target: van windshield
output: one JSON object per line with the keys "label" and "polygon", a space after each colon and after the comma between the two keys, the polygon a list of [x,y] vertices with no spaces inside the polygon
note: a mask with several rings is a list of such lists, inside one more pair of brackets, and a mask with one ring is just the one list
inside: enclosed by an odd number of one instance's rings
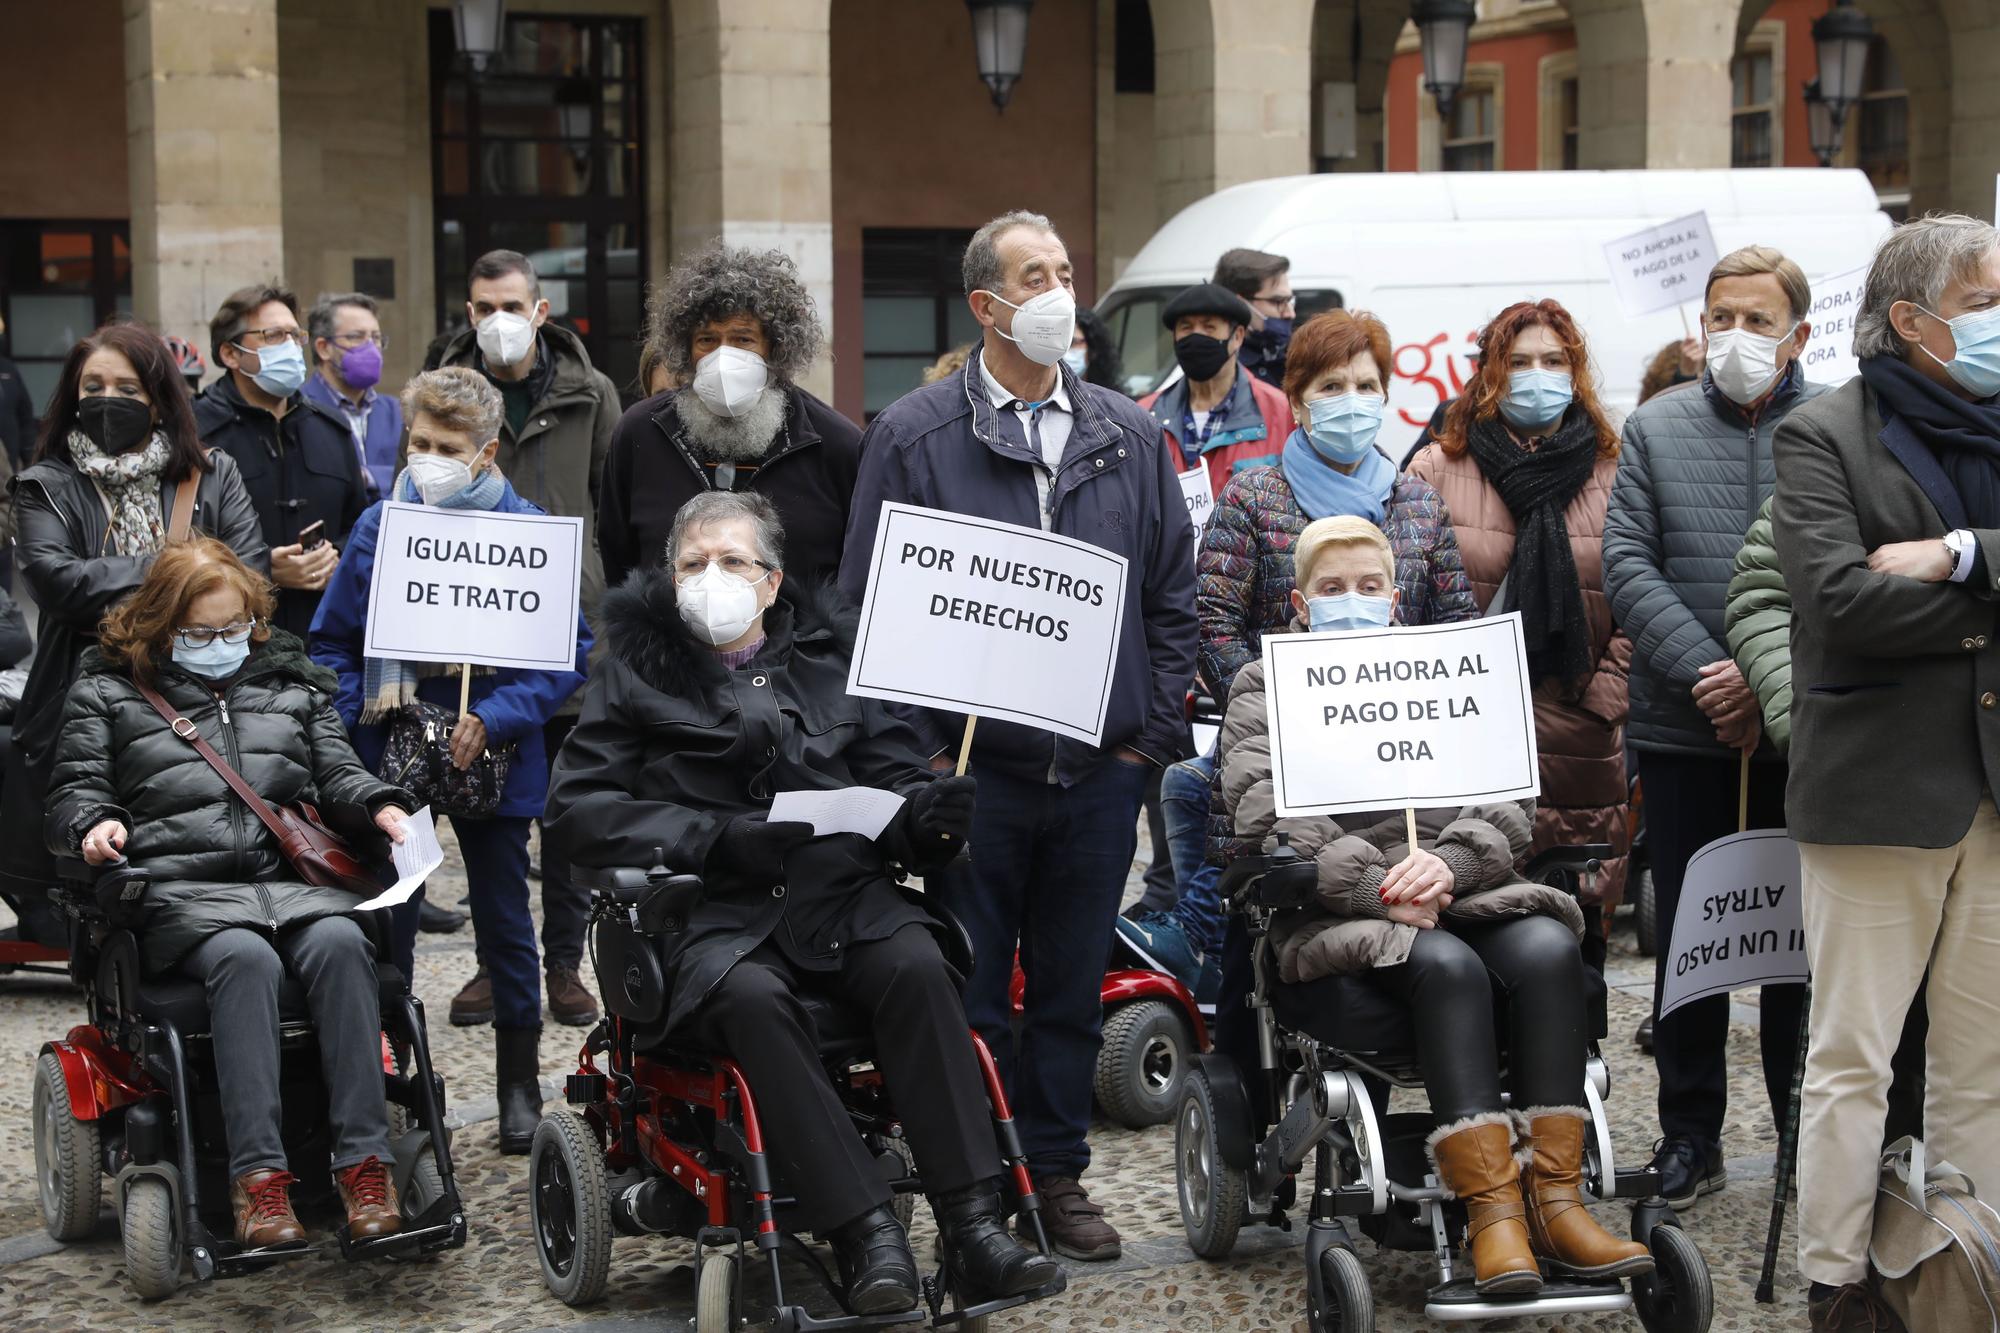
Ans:
{"label": "van windshield", "polygon": [[[1097,309],[1121,355],[1125,391],[1138,398],[1158,389],[1175,370],[1171,333],[1162,324],[1162,310],[1183,285],[1123,289],[1107,295]],[[1297,303],[1296,324],[1326,310],[1343,306],[1339,290],[1294,288]]]}

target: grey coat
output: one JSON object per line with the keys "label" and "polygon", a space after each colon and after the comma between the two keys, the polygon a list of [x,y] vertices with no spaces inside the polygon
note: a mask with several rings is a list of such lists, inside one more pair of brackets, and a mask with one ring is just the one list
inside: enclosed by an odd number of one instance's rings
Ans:
{"label": "grey coat", "polygon": [[1827,390],[1803,380],[1794,364],[1755,423],[1706,380],[1669,389],[1640,406],[1626,421],[1618,471],[1603,534],[1604,580],[1616,620],[1633,643],[1627,740],[1634,749],[1728,758],[1729,754],[1690,695],[1704,665],[1731,658],[1725,639],[1725,607],[1736,555],[1776,479],[1771,439],[1787,415]]}
{"label": "grey coat", "polygon": [[1974,530],[1985,560],[1983,585],[1928,582],[1869,571],[1868,552],[1893,542],[1941,539],[1950,527],[1932,493],[1902,460],[1941,479],[1934,457],[1905,430],[1885,430],[1874,393],[1858,378],[1795,413],[1776,436],[1779,492],[1773,511],[1774,544],[1794,605],[1792,625],[1793,712],[1786,818],[1792,837],[1805,842],[1942,848],[1962,841],[1984,796],[2000,787],[2000,636],[1995,599],[2000,595],[2000,530]]}

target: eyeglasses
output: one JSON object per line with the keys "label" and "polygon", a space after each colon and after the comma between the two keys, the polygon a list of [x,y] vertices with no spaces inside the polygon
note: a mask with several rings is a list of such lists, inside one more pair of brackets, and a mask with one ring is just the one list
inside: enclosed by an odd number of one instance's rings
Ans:
{"label": "eyeglasses", "polygon": [[196,626],[179,628],[175,633],[180,645],[189,648],[202,648],[210,645],[219,638],[223,643],[234,645],[247,640],[259,622],[252,620],[219,627]]}
{"label": "eyeglasses", "polygon": [[685,557],[675,565],[676,581],[686,581],[700,576],[711,563],[718,565],[727,573],[748,579],[759,569],[768,571],[771,567],[763,562],[739,555],[729,554],[711,561],[703,557],[691,556]]}
{"label": "eyeglasses", "polygon": [[1253,303],[1270,306],[1280,311],[1296,308],[1295,294],[1288,293],[1283,295],[1273,296],[1257,296],[1252,298]]}
{"label": "eyeglasses", "polygon": [[379,348],[386,348],[386,339],[380,331],[373,332],[360,332],[338,335],[330,339],[334,344],[347,348],[359,347],[365,342],[372,342]]}
{"label": "eyeglasses", "polygon": [[257,350],[259,346],[273,346],[286,340],[303,346],[306,336],[303,330],[296,328],[278,328],[274,327],[258,330],[246,330],[234,341],[246,350]]}

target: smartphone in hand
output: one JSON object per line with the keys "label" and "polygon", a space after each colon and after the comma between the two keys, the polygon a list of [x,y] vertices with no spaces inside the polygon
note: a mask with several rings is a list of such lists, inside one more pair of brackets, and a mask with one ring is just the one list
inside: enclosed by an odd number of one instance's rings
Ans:
{"label": "smartphone in hand", "polygon": [[303,551],[311,551],[326,543],[324,520],[316,520],[302,528],[298,537],[298,544]]}

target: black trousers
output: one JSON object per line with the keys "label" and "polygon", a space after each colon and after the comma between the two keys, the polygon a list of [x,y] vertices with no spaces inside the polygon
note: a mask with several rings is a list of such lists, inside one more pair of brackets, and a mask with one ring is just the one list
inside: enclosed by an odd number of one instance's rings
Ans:
{"label": "black trousers", "polygon": [[934,1196],[996,1177],[1001,1170],[991,1112],[959,995],[960,979],[923,926],[907,925],[885,940],[854,945],[840,970],[824,974],[796,968],[769,942],[737,961],[693,1019],[697,1038],[729,1053],[746,1074],[761,1120],[767,1156],[776,1180],[798,1197],[798,1227],[821,1235],[890,1200],[889,1184],[854,1127],[819,1059],[817,1033],[798,996],[807,989],[838,997],[865,1014],[875,1037],[873,1060],[883,1074],[928,1192]]}
{"label": "black trousers", "polygon": [[[1704,844],[1737,832],[1739,761],[1733,756],[1716,758],[1643,751],[1638,752],[1660,945],[1656,958],[1655,1009],[1671,955],[1670,944],[1687,862]],[[1717,995],[1692,1002],[1655,1021],[1654,1056],[1659,1072],[1658,1113],[1663,1136],[1687,1135],[1711,1147],[1719,1142],[1726,1112],[1729,996]],[[1774,1117],[1782,1125],[1787,1113],[1804,993],[1801,984],[1763,986],[1759,1033],[1764,1079]],[[1761,760],[1750,767],[1749,828],[1783,828],[1787,766]]]}
{"label": "black trousers", "polygon": [[[564,877],[552,873],[545,855],[542,866],[541,893],[544,916],[541,938],[544,967],[578,970],[582,963],[590,906],[590,894]],[[578,720],[575,715],[553,717],[544,727],[545,758],[551,773],[564,741]]]}
{"label": "black trousers", "polygon": [[1152,852],[1152,859],[1143,876],[1143,891],[1138,907],[1145,912],[1171,912],[1179,900],[1180,891],[1169,850],[1169,841],[1161,800],[1161,786],[1164,769],[1151,774],[1146,788],[1142,807],[1148,828]]}

